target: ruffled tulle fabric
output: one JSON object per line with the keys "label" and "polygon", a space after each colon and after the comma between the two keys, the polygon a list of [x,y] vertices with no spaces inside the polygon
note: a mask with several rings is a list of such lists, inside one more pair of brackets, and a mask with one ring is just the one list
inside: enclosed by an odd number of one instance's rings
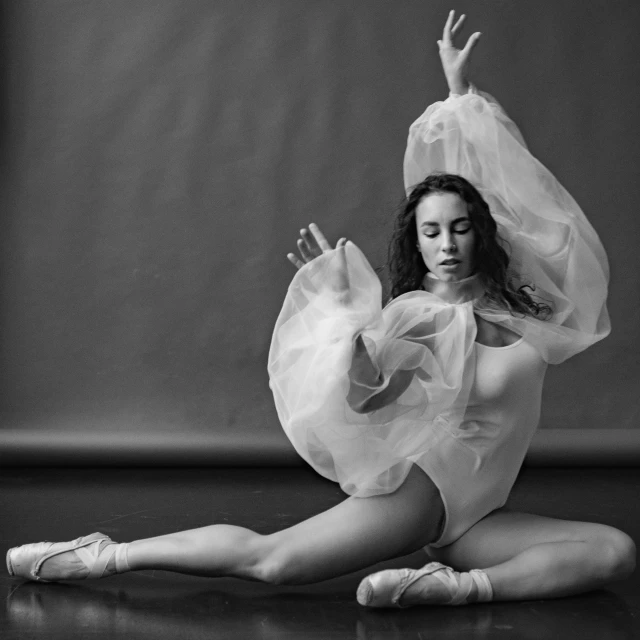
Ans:
{"label": "ruffled tulle fabric", "polygon": [[479,190],[489,206],[510,259],[513,278],[520,285],[534,285],[534,300],[550,304],[555,314],[547,321],[514,317],[506,311],[483,309],[486,319],[516,331],[537,348],[549,364],[558,364],[607,336],[611,329],[606,303],[609,277],[608,260],[600,239],[578,204],[547,168],[531,155],[518,128],[492,96],[471,86],[470,93],[433,104],[411,125],[404,162],[404,179],[407,192],[434,170],[462,175]]}
{"label": "ruffled tulle fabric", "polygon": [[[454,284],[426,278],[426,289],[403,294],[382,308],[381,282],[361,251],[351,242],[343,249],[326,252],[296,272],[275,326],[268,362],[270,383],[281,424],[298,453],[320,474],[338,483],[347,494],[363,497],[392,492],[402,484],[411,467],[462,424],[475,372],[476,315],[513,330],[538,349],[545,362],[558,364],[609,334],[609,320],[606,307],[608,268],[607,257],[594,229],[570,195],[528,151],[516,126],[488,94],[469,94],[433,104],[411,127],[405,161],[405,182],[408,189],[435,170],[457,173],[471,181],[488,201],[522,284],[535,284],[535,295],[552,306],[555,314],[548,320],[515,316],[493,307],[485,298],[478,274]],[[360,334],[373,361],[381,371],[380,382],[369,389],[370,397],[383,391],[396,371],[413,371],[411,384],[402,395],[378,410],[360,414],[349,403],[350,375],[355,339]],[[348,297],[335,288],[336,261],[346,259],[350,289]]]}
{"label": "ruffled tulle fabric", "polygon": [[[471,301],[461,304],[451,304],[426,291],[411,292],[399,297],[382,309],[380,281],[363,254],[352,242],[345,247],[352,298],[346,302],[333,291],[326,274],[333,271],[339,257],[336,250],[325,253],[298,271],[291,284],[275,328],[268,363],[270,383],[281,424],[299,454],[322,475],[339,483],[345,492],[362,497],[394,491],[405,478],[413,462],[430,449],[441,435],[434,427],[438,421],[454,429],[462,418],[472,379],[472,369],[465,366],[473,356],[473,344],[476,330]],[[397,400],[378,410],[364,414],[354,411],[347,401],[354,341],[358,334],[362,335],[371,358],[381,370],[381,384],[369,388],[370,397],[383,390],[394,372],[410,369],[415,374],[410,386]]]}

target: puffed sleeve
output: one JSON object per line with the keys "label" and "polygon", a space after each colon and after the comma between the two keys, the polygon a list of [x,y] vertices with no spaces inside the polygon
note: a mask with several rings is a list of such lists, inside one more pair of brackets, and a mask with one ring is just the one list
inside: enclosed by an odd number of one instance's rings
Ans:
{"label": "puffed sleeve", "polygon": [[[473,344],[475,333],[471,301],[465,305],[451,305],[424,291],[405,293],[382,309],[380,281],[363,254],[352,242],[345,249],[351,293],[348,303],[334,294],[326,276],[337,256],[336,250],[326,252],[300,269],[293,278],[274,329],[268,361],[270,384],[279,418],[284,430],[298,453],[320,474],[339,483],[346,493],[362,497],[392,492],[401,485],[415,460],[426,453],[443,434],[443,427],[454,428],[462,419],[471,383],[469,359],[474,357]],[[355,338],[362,336],[372,361],[382,374],[379,386],[370,388],[372,395],[382,390],[397,371],[413,372],[409,386],[400,397],[369,413],[354,412],[347,400]]]}
{"label": "puffed sleeve", "polygon": [[430,173],[440,171],[462,175],[477,188],[489,205],[505,247],[511,258],[511,273],[518,286],[529,284],[535,285],[534,299],[549,304],[555,313],[549,320],[515,318],[506,312],[477,308],[479,315],[517,331],[537,347],[548,363],[559,363],[607,336],[611,329],[606,303],[610,267],[604,248],[596,232],[575,200],[544,165],[530,153],[518,128],[492,96],[472,86],[466,95],[451,94],[447,100],[430,105],[410,128],[404,163],[404,179],[407,192]]}

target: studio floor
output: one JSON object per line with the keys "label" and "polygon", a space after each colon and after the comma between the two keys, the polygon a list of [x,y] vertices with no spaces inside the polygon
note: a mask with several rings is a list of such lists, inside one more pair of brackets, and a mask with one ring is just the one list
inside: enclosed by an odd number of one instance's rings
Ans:
{"label": "studio floor", "polygon": [[[499,638],[536,640],[574,638],[598,640],[640,638],[640,570],[629,579],[591,593],[561,599],[480,604],[458,607],[425,607],[402,610],[369,610],[356,604],[355,589],[368,570],[307,587],[276,587],[232,579],[208,579],[156,571],[135,572],[98,581],[51,584],[36,584],[2,574],[0,582],[5,604],[0,610],[0,636],[3,640],[32,639],[120,638],[251,639],[279,640],[314,638],[368,640],[446,638]],[[98,530],[121,542],[216,523],[238,524],[265,534],[293,524],[333,505],[345,498],[338,487],[305,468],[261,469],[11,469],[0,471],[1,554],[12,546],[40,540],[69,540]],[[640,470],[628,468],[523,468],[508,503],[511,508],[558,518],[607,523],[640,540]],[[379,565],[374,569],[423,565],[427,559],[420,553]]]}

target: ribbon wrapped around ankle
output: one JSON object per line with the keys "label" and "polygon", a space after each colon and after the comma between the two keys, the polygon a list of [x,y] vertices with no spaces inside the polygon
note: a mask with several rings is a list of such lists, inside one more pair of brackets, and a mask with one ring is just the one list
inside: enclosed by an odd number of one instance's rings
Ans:
{"label": "ribbon wrapped around ankle", "polygon": [[84,547],[74,549],[75,552],[90,570],[87,579],[92,579],[104,577],[109,562],[115,553],[115,573],[122,573],[130,571],[127,554],[129,543],[115,543],[110,541],[100,550],[100,544],[104,540],[97,540],[93,552]]}
{"label": "ribbon wrapped around ankle", "polygon": [[437,578],[446,586],[449,591],[452,599],[444,604],[455,605],[468,604],[467,600],[475,583],[477,590],[477,596],[475,601],[480,602],[492,601],[493,597],[493,592],[491,584],[485,572],[479,569],[475,569],[468,572],[456,572],[451,568],[436,562],[432,562],[425,566],[422,571],[427,572]]}
{"label": "ribbon wrapped around ankle", "polygon": [[394,569],[381,571],[368,576],[360,583],[357,593],[357,600],[362,606],[377,607],[395,607],[402,608],[412,605],[401,604],[401,598],[408,588],[422,578],[428,575],[433,575],[444,585],[449,593],[450,599],[445,602],[430,600],[419,602],[413,604],[436,604],[455,605],[468,604],[468,599],[475,583],[478,590],[472,602],[486,602],[493,599],[493,590],[488,577],[483,570],[475,569],[468,572],[455,572],[452,568],[437,562],[432,562],[419,569]]}

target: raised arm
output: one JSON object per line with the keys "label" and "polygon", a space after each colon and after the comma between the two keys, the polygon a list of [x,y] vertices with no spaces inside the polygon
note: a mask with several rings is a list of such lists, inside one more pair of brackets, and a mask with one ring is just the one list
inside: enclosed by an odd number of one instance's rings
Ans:
{"label": "raised arm", "polygon": [[559,363],[607,335],[610,328],[606,305],[609,271],[607,257],[598,235],[575,200],[548,169],[529,150],[518,127],[493,96],[477,89],[469,79],[468,70],[471,53],[479,39],[479,32],[471,35],[462,50],[455,47],[455,38],[460,32],[464,16],[455,21],[455,14],[450,12],[439,45],[442,67],[451,92],[448,98],[431,104],[410,127],[404,161],[404,180],[407,193],[433,171],[461,175],[476,187],[488,205],[510,259],[509,270],[516,286],[532,286],[537,299],[552,307],[554,314],[544,322],[545,330],[538,326],[535,330],[520,326],[509,314],[500,320],[535,344],[549,363]]}
{"label": "raised arm", "polygon": [[[387,405],[397,399],[410,385],[414,372],[407,370],[398,370],[386,380],[379,367],[373,360],[367,349],[362,335],[358,334],[354,340],[351,364],[348,372],[350,383],[347,401],[351,409],[359,413],[368,413]],[[291,252],[286,256],[298,270],[325,253],[333,249],[318,226],[312,223],[309,227],[301,230],[301,238],[297,242],[300,258]],[[345,250],[347,240],[341,237],[335,248],[338,252],[338,259],[332,263],[332,269],[325,274],[325,282],[333,292],[334,298],[339,305],[347,305],[351,302],[352,292],[350,286]]]}

